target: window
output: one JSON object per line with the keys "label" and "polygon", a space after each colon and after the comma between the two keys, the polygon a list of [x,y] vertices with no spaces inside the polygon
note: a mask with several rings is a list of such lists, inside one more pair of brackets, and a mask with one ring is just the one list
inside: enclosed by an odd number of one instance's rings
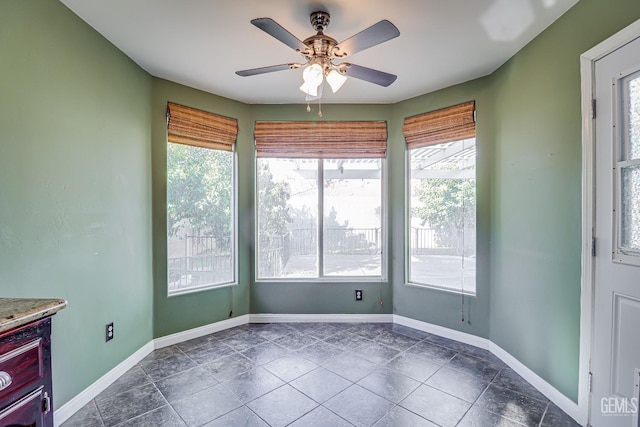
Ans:
{"label": "window", "polygon": [[[282,129],[272,129],[278,122],[256,122],[257,174],[257,280],[284,279],[381,279],[384,275],[384,233],[383,184],[384,156],[386,149],[386,122],[355,122],[373,128],[354,135],[354,122],[285,123]],[[342,141],[331,141],[332,135],[341,135]],[[310,142],[325,130],[326,136]],[[274,137],[264,137],[267,127]],[[333,125],[344,129],[325,128]]]}
{"label": "window", "polygon": [[237,131],[236,120],[174,104],[168,103],[167,183],[167,213],[168,293],[172,295],[232,283],[236,281],[235,196],[235,167],[234,144]]}
{"label": "window", "polygon": [[636,71],[621,78],[618,82],[619,89],[618,102],[621,104],[617,110],[621,124],[617,135],[617,142],[615,146],[616,196],[617,207],[615,211],[614,220],[616,224],[614,234],[615,242],[614,261],[634,265],[640,265],[640,71]]}
{"label": "window", "polygon": [[405,119],[404,131],[408,149],[408,203],[407,240],[408,252],[407,261],[408,283],[422,285],[475,295],[476,249],[476,181],[475,174],[476,158],[474,102],[464,104]]}

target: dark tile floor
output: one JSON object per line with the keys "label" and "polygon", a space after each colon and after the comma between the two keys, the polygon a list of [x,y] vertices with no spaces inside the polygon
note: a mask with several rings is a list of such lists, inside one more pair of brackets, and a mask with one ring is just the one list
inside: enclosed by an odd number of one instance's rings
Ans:
{"label": "dark tile floor", "polygon": [[333,427],[366,426],[386,427],[435,426],[578,426],[575,422],[501,361],[487,351],[399,325],[377,324],[280,323],[245,325],[154,351],[63,424],[62,427],[196,426],[217,427],[252,426]]}

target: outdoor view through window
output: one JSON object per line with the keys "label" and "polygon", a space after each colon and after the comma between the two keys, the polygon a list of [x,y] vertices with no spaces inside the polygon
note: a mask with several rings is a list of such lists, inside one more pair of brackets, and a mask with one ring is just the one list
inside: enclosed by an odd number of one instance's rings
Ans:
{"label": "outdoor view through window", "polygon": [[169,142],[167,148],[167,172],[168,294],[181,292],[235,282],[234,244],[234,207],[233,172],[234,156],[233,152],[173,143]]}
{"label": "outdoor view through window", "polygon": [[476,151],[475,138],[430,145],[409,150],[409,206],[410,218],[408,226],[409,262],[409,283],[427,285],[471,294],[475,294],[476,258],[476,184],[475,169]]}
{"label": "outdoor view through window", "polygon": [[382,223],[382,159],[306,159],[258,158],[257,163],[257,188],[258,232],[257,279],[274,279],[340,277],[382,277],[382,244],[383,240]]}

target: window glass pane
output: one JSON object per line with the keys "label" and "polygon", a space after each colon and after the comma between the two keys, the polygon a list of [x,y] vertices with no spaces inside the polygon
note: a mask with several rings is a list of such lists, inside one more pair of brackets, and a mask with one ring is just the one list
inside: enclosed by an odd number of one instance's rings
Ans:
{"label": "window glass pane", "polygon": [[318,161],[314,159],[269,159],[261,158],[257,160],[258,224],[258,260],[258,278],[301,278],[318,276],[317,233],[318,189],[317,183]]}
{"label": "window glass pane", "polygon": [[621,211],[621,243],[622,249],[640,252],[640,165],[632,165],[634,166],[623,167],[621,171],[621,202],[622,207]]}
{"label": "window glass pane", "polygon": [[475,160],[476,156],[475,139],[468,139],[409,150],[410,221],[409,226],[409,282],[434,286],[469,293],[475,293],[476,240],[476,199]]}
{"label": "window glass pane", "polygon": [[382,236],[381,230],[382,218],[381,202],[382,198],[382,186],[381,173],[382,161],[378,159],[325,159],[323,168],[324,180],[323,254],[324,258],[324,274],[330,276],[381,276],[381,264]]}
{"label": "window glass pane", "polygon": [[167,152],[168,289],[170,293],[233,282],[235,267],[233,220],[234,215],[233,168],[233,153],[179,144],[168,143]]}
{"label": "window glass pane", "polygon": [[636,159],[640,159],[640,75],[628,81],[628,103],[629,107],[627,121],[628,119],[628,147],[627,160]]}

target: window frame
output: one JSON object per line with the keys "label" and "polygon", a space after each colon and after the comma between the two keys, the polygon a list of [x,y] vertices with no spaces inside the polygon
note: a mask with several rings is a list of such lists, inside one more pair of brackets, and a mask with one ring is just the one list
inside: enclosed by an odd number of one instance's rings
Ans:
{"label": "window frame", "polygon": [[614,210],[611,217],[613,226],[612,235],[613,248],[612,255],[612,261],[618,264],[640,266],[640,251],[624,248],[622,244],[622,237],[623,233],[622,226],[623,199],[622,194],[622,176],[624,168],[636,167],[640,166],[640,158],[628,158],[628,151],[629,137],[628,133],[630,124],[626,115],[630,96],[626,82],[640,78],[640,69],[635,67],[620,74],[613,84],[613,94],[614,106],[613,110],[614,122],[618,124],[613,133],[612,155],[613,163],[613,202]]}
{"label": "window frame", "polygon": [[[467,290],[463,287],[456,289],[449,287],[411,281],[411,237],[410,233],[412,216],[411,211],[411,150],[431,145],[427,140],[439,139],[443,142],[437,142],[432,145],[448,142],[462,141],[469,138],[450,139],[451,132],[455,132],[456,128],[463,129],[461,132],[468,135],[470,123],[472,119],[473,136],[476,153],[474,161],[475,165],[475,178],[476,190],[475,194],[476,206],[475,212],[476,224],[476,260],[478,244],[477,239],[478,234],[477,227],[478,211],[477,207],[478,197],[477,187],[478,169],[478,141],[476,127],[476,111],[475,100],[406,118],[403,130],[405,136],[404,177],[405,190],[404,217],[405,224],[404,231],[405,260],[404,265],[404,286],[440,291],[456,295],[476,297],[478,281],[477,272],[477,262],[475,271],[473,291]],[[416,126],[416,120],[419,124],[422,117],[428,118],[425,123],[430,122],[436,126],[432,132],[425,124]],[[449,123],[442,119],[448,109],[454,113],[451,117],[455,117],[453,121]],[[410,148],[409,145],[422,137],[425,143]],[[407,132],[410,133],[411,143],[408,138]]]}
{"label": "window frame", "polygon": [[[477,296],[477,267],[475,271],[475,281],[473,291],[461,288],[457,289],[450,287],[433,284],[411,281],[411,237],[410,233],[412,216],[411,215],[412,206],[411,201],[411,149],[405,147],[405,194],[406,198],[405,209],[405,264],[404,268],[405,276],[405,285],[412,287],[432,289],[451,293],[456,295]],[[477,164],[477,153],[475,159],[475,175],[474,179],[476,183],[476,196],[475,194],[476,205],[475,216],[477,225]],[[477,151],[477,138],[474,138],[474,144]],[[476,241],[476,255],[477,253],[477,239]],[[476,240],[477,238],[477,229],[476,231]]]}
{"label": "window frame", "polygon": [[[261,159],[256,156],[254,166],[254,201],[255,205],[254,226],[255,252],[254,261],[255,283],[262,283],[386,283],[388,279],[388,254],[387,191],[387,157],[379,158],[381,165],[380,171],[381,207],[380,219],[381,229],[381,274],[374,276],[353,276],[323,275],[324,264],[320,261],[325,257],[323,252],[324,232],[324,158],[320,157],[304,159],[318,161],[318,172],[317,176],[318,192],[318,219],[317,240],[318,264],[317,277],[272,277],[262,278],[258,276],[259,270],[259,250],[258,245],[259,221],[258,208],[259,204],[258,171],[258,161]],[[287,159],[294,160],[290,157],[271,157],[278,159]]]}
{"label": "window frame", "polygon": [[[239,243],[238,216],[238,156],[236,147],[237,130],[237,120],[232,118],[170,102],[167,102],[167,124],[165,168],[165,242],[167,250],[165,261],[166,282],[165,286],[166,296],[170,298],[215,289],[230,287],[238,285],[239,271],[238,249]],[[169,144],[185,145],[193,149],[215,150],[223,152],[229,152],[231,156],[231,230],[230,237],[232,241],[230,245],[231,255],[231,280],[220,283],[208,284],[176,290],[169,290],[169,250],[168,180]],[[173,117],[175,111],[177,124],[173,124]]]}
{"label": "window frame", "polygon": [[[239,268],[238,257],[238,188],[237,184],[238,180],[237,166],[238,162],[237,157],[237,152],[235,149],[231,152],[232,158],[232,206],[231,223],[232,231],[231,235],[232,241],[231,248],[232,252],[231,256],[232,260],[232,280],[222,283],[211,284],[188,288],[183,290],[173,291],[169,291],[169,272],[168,255],[167,258],[167,297],[173,297],[215,289],[223,288],[238,285]],[[166,226],[167,230],[167,240],[168,238],[168,214],[167,216]],[[214,149],[190,146],[194,148],[209,149]],[[173,142],[167,142],[169,145]]]}

